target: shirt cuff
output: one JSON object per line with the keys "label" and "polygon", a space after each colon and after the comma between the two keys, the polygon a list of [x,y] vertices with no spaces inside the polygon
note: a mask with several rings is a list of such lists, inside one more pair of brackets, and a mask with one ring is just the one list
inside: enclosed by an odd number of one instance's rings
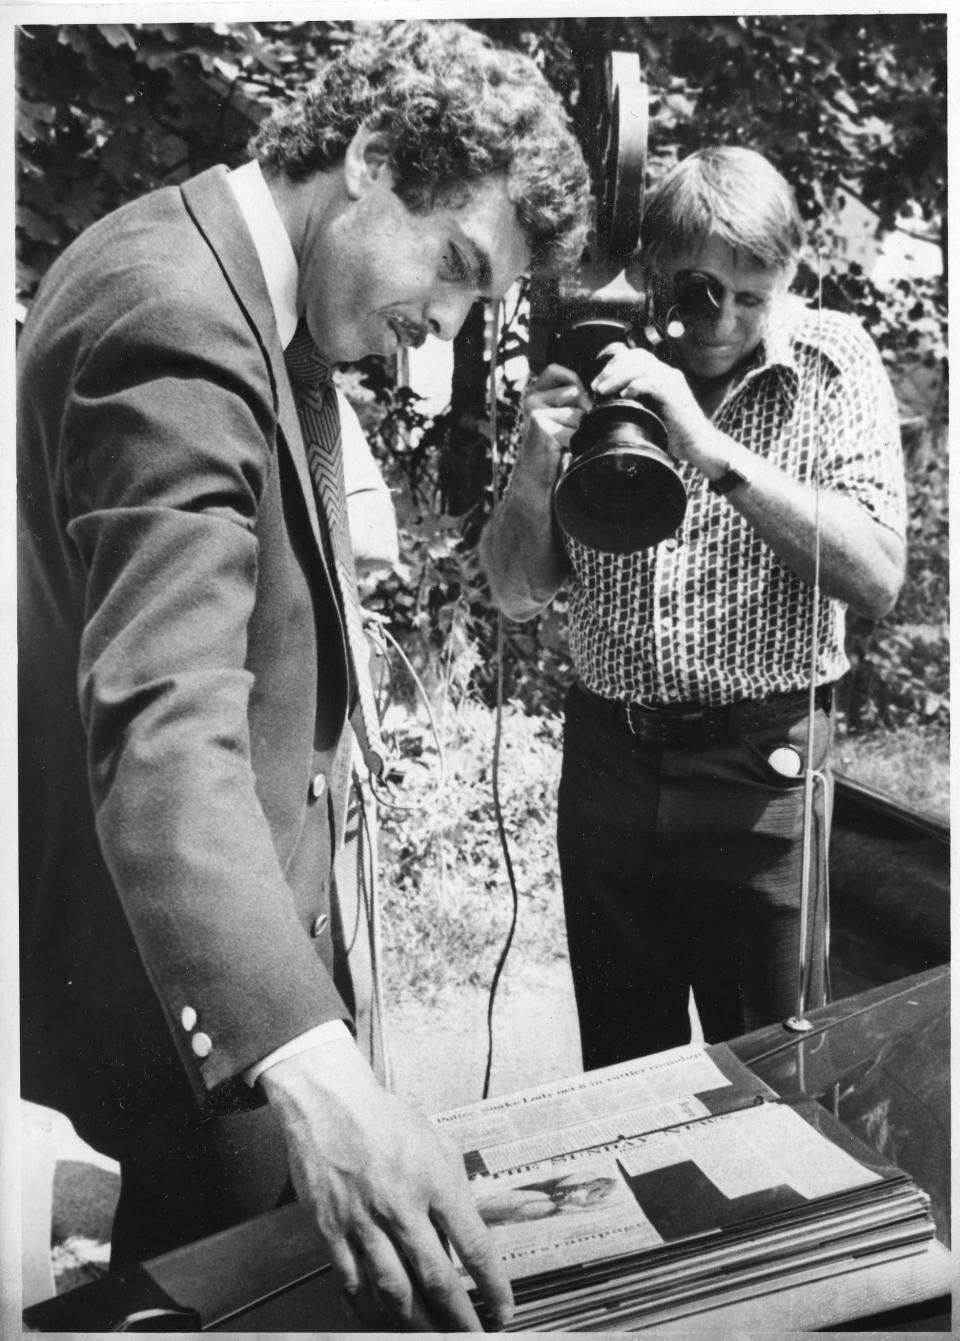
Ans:
{"label": "shirt cuff", "polygon": [[269,1054],[242,1073],[243,1080],[252,1087],[267,1069],[279,1062],[316,1046],[322,1046],[328,1043],[345,1038],[352,1040],[353,1036],[342,1019],[335,1019],[316,1026],[297,1036]]}

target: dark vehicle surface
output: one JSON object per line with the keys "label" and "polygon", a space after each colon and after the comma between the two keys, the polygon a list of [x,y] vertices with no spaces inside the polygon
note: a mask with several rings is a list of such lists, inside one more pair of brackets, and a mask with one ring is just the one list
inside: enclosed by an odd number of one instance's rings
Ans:
{"label": "dark vehicle surface", "polygon": [[888,795],[841,776],[837,776],[830,856],[831,942],[831,997],[835,1000],[950,961],[950,837],[948,824],[921,812],[904,807]]}
{"label": "dark vehicle surface", "polygon": [[[928,1193],[940,1243],[950,1245],[950,1082],[949,833],[946,825],[897,804],[887,796],[840,777],[837,788],[831,861],[831,1003],[809,1013],[810,1031],[798,1034],[778,1024],[731,1041],[732,1049],[786,1099],[812,1097],[827,1105],[862,1139],[894,1161]],[[319,1265],[321,1250],[303,1209],[295,1204],[25,1310],[25,1325],[40,1331],[182,1330],[351,1332],[359,1329],[327,1268]],[[950,1298],[941,1292],[897,1312],[860,1317],[850,1329],[951,1331]]]}

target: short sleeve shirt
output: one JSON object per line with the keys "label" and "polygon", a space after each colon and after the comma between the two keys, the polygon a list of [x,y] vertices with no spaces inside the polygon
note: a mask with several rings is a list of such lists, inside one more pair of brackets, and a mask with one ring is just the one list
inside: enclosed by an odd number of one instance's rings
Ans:
{"label": "short sleeve shirt", "polygon": [[[655,706],[682,703],[718,705],[806,688],[810,682],[813,640],[816,635],[816,683],[835,682],[849,666],[844,649],[844,605],[821,595],[815,607],[813,588],[794,575],[727,499],[710,491],[705,477],[688,463],[679,466],[689,499],[680,532],[658,545],[629,555],[603,554],[565,536],[571,564],[569,631],[571,654],[582,684],[601,696]],[[876,521],[902,538],[907,524],[903,468],[896,400],[876,347],[855,317],[830,311],[816,312],[792,297],[784,303],[748,371],[712,416],[716,427],[800,481],[849,495]]]}

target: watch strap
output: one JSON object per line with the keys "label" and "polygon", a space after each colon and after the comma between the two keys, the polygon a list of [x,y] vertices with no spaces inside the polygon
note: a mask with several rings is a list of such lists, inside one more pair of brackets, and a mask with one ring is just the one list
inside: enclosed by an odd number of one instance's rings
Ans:
{"label": "watch strap", "polygon": [[728,466],[724,473],[715,480],[709,482],[709,490],[720,495],[725,495],[738,485],[747,482],[746,476],[739,471],[732,467]]}

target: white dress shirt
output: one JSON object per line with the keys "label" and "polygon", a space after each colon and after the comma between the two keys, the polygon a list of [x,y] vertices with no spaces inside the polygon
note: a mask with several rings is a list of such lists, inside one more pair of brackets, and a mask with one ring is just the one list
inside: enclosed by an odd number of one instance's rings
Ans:
{"label": "white dress shirt", "polygon": [[[274,311],[280,341],[284,347],[292,340],[298,324],[297,298],[298,270],[292,245],[258,162],[253,161],[229,173],[228,179],[255,246]],[[344,471],[348,494],[372,489],[389,494],[352,408],[338,390],[343,442]],[[290,1040],[244,1072],[243,1079],[252,1087],[268,1068],[285,1059],[333,1040],[352,1037],[342,1020],[332,1020],[317,1026]]]}

